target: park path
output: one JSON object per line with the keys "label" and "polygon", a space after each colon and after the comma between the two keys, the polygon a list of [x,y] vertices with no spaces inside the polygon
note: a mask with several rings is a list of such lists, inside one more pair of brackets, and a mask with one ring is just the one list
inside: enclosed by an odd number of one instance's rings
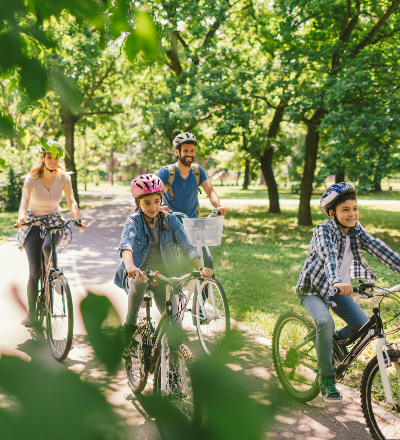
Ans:
{"label": "park path", "polygon": [[[11,241],[0,246],[0,351],[17,355],[26,358],[39,357],[53,368],[69,368],[87,380],[100,382],[108,399],[126,423],[126,438],[159,440],[159,435],[154,421],[148,417],[130,391],[123,365],[113,379],[107,376],[103,368],[96,360],[85,338],[86,332],[80,316],[79,305],[87,291],[105,295],[113,302],[122,323],[126,313],[127,302],[125,293],[113,284],[113,278],[118,262],[117,249],[122,229],[126,219],[133,209],[132,199],[124,196],[117,196],[104,206],[83,211],[82,217],[90,222],[90,226],[86,232],[75,230],[71,244],[61,254],[60,263],[71,285],[75,315],[74,344],[69,356],[61,365],[53,359],[47,346],[38,347],[28,331],[19,324],[26,314],[26,284],[28,276],[28,266],[25,252],[20,252]],[[279,385],[273,367],[268,341],[256,337],[245,331],[245,346],[235,354],[235,362],[229,367],[241,373],[240,377],[252,397],[265,407],[265,419],[259,421],[265,428],[265,438],[316,440],[347,439],[370,440],[359,405],[352,398],[345,397],[343,404],[332,406],[325,404],[319,397],[307,404],[300,404],[290,399]],[[189,339],[196,339],[188,316],[183,325],[189,330]],[[277,402],[274,407],[274,423],[268,418],[270,401]],[[194,352],[200,353],[199,346],[192,342]],[[147,389],[151,390],[151,379]]]}

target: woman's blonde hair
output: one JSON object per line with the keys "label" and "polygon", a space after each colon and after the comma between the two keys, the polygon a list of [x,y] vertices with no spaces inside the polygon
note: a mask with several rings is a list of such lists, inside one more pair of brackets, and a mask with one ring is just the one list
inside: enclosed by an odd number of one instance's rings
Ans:
{"label": "woman's blonde hair", "polygon": [[[29,175],[33,178],[35,179],[40,178],[43,174],[44,170],[44,166],[45,154],[47,153],[39,153],[39,160],[38,164],[29,171]],[[59,163],[55,171],[57,173],[64,174],[65,172],[65,168],[60,164]]]}

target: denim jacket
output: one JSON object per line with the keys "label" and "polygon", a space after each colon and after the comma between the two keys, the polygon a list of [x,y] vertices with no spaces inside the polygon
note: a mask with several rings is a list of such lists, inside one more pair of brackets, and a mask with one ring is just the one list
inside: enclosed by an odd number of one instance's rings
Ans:
{"label": "denim jacket", "polygon": [[[182,224],[174,215],[166,213],[165,222],[168,228],[163,230],[161,216],[158,213],[160,249],[162,259],[170,277],[179,275],[177,252],[176,245],[179,246],[183,254],[189,261],[200,257],[196,250],[190,243]],[[121,239],[118,251],[121,256],[123,250],[130,250],[132,253],[134,265],[140,269],[146,259],[149,249],[149,236],[148,227],[140,210],[139,210],[128,217],[121,235]],[[119,265],[113,282],[119,287],[128,292],[127,276],[124,274],[125,268],[124,262],[122,260]]]}
{"label": "denim jacket", "polygon": [[[346,242],[346,236],[336,224],[334,220],[327,220],[317,226],[314,231],[308,254],[296,286],[296,292],[299,296],[304,295],[320,295],[329,306],[330,302],[330,295],[333,291],[332,284],[342,282],[339,275],[339,270],[343,260]],[[374,256],[383,264],[393,271],[400,272],[400,255],[392,250],[381,240],[374,237],[365,230],[358,221],[354,227],[349,229],[350,245],[354,258],[350,271],[350,278],[357,278],[378,280],[366,261],[362,251],[365,251]]]}

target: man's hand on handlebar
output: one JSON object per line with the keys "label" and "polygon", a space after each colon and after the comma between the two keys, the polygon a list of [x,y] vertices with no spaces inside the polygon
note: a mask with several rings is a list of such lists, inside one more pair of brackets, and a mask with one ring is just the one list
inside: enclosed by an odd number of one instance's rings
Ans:
{"label": "man's hand on handlebar", "polygon": [[339,294],[342,295],[351,296],[351,295],[353,292],[353,287],[351,284],[343,283],[335,283],[334,285],[333,283],[333,288],[337,288],[340,290]]}
{"label": "man's hand on handlebar", "polygon": [[227,212],[228,212],[227,208],[223,207],[219,207],[218,209],[217,207],[217,216],[226,216]]}
{"label": "man's hand on handlebar", "polygon": [[147,282],[145,274],[138,268],[136,267],[126,267],[125,269],[126,273],[129,278],[136,279],[137,283],[139,284],[142,282]]}
{"label": "man's hand on handlebar", "polygon": [[173,211],[166,205],[163,205],[159,208],[162,210],[170,213],[171,212]]}

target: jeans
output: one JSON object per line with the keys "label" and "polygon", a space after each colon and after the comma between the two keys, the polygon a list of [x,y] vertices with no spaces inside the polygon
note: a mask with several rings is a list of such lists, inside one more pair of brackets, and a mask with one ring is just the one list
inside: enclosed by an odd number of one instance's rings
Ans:
{"label": "jeans", "polygon": [[[326,304],[322,298],[318,296],[303,296],[302,305],[315,322],[317,328],[315,345],[317,354],[319,373],[324,380],[327,379],[335,378],[336,374],[332,364],[333,340],[333,336],[335,327],[333,319]],[[343,295],[335,294],[332,299],[337,305],[337,307],[332,307],[333,312],[348,324],[336,333],[339,339],[346,339],[350,336],[366,323],[369,319],[357,303],[350,297]]]}

